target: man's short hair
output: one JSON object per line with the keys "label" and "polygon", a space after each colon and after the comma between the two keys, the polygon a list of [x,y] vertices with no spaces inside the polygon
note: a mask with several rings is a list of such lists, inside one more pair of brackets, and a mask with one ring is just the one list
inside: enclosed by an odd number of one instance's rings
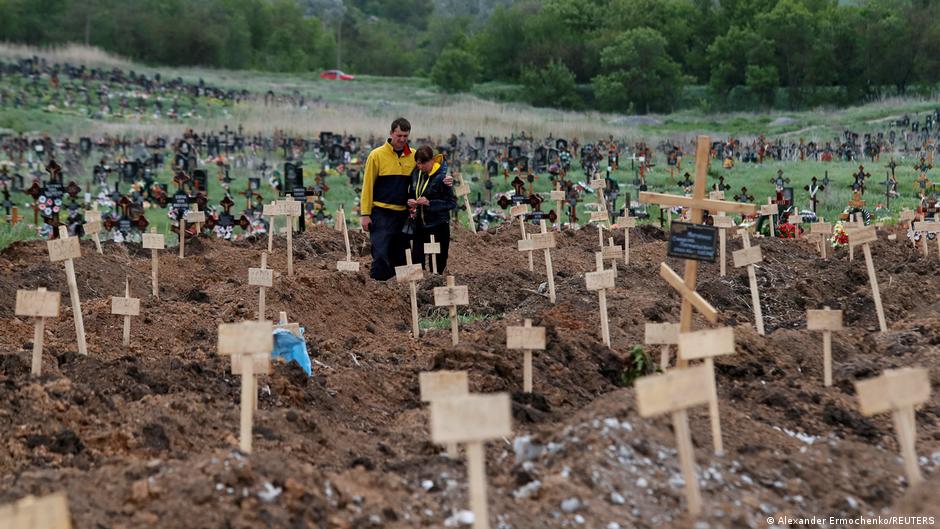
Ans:
{"label": "man's short hair", "polygon": [[409,121],[405,118],[399,117],[392,122],[391,126],[390,131],[393,132],[397,129],[403,132],[409,132],[411,129],[411,125]]}
{"label": "man's short hair", "polygon": [[433,159],[434,155],[433,150],[429,145],[421,145],[415,152],[414,158],[417,163],[425,163]]}

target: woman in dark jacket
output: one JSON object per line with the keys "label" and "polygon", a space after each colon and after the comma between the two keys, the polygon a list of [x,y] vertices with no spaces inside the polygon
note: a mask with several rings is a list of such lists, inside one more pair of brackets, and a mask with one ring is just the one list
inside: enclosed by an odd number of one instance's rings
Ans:
{"label": "woman in dark jacket", "polygon": [[450,233],[450,211],[457,208],[456,197],[452,187],[453,179],[447,173],[447,164],[442,154],[435,156],[431,147],[425,145],[415,151],[416,167],[411,176],[412,180],[409,190],[408,206],[414,220],[414,228],[412,250],[413,263],[421,263],[423,268],[432,269],[430,265],[425,265],[424,243],[430,243],[432,234],[440,247],[441,253],[436,255],[437,261],[436,266],[439,274],[443,274],[447,261]]}

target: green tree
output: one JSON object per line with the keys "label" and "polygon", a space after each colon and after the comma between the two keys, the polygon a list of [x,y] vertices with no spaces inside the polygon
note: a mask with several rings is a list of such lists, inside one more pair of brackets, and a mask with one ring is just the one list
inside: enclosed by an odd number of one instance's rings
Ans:
{"label": "green tree", "polygon": [[452,47],[443,51],[432,68],[430,78],[433,83],[448,93],[452,93],[469,90],[476,81],[479,75],[479,65],[475,55],[463,49]]}
{"label": "green tree", "polygon": [[775,97],[775,93],[780,84],[779,79],[779,74],[775,65],[752,65],[747,65],[746,72],[746,85],[758,98],[766,107],[772,107]]}
{"label": "green tree", "polygon": [[648,28],[636,28],[622,33],[611,46],[606,47],[601,53],[601,66],[604,73],[595,77],[593,83],[596,98],[601,107],[607,110],[645,112],[671,110],[676,97],[685,81],[679,66],[669,55],[666,49],[667,41],[658,31]]}
{"label": "green tree", "polygon": [[540,69],[533,66],[524,68],[520,78],[521,83],[526,87],[526,93],[531,104],[542,107],[553,107],[573,109],[580,108],[583,103],[577,92],[574,73],[565,64],[559,61],[551,61],[548,65]]}

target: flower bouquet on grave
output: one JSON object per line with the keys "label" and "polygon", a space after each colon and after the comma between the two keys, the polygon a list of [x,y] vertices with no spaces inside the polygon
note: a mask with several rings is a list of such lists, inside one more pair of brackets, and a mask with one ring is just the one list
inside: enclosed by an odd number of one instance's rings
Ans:
{"label": "flower bouquet on grave", "polygon": [[786,222],[779,224],[777,228],[777,237],[787,239],[796,239],[796,234],[798,229],[796,225]]}
{"label": "flower bouquet on grave", "polygon": [[848,245],[848,236],[845,230],[844,223],[840,221],[836,223],[833,229],[833,236],[831,240],[832,248],[837,249],[842,248]]}

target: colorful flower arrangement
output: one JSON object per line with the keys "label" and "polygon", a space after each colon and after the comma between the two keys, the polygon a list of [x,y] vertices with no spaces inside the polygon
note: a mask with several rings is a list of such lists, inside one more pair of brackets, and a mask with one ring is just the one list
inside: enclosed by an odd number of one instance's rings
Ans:
{"label": "colorful flower arrangement", "polygon": [[844,248],[848,243],[848,236],[845,230],[844,223],[840,221],[836,223],[833,229],[833,236],[831,240],[832,247],[835,249]]}
{"label": "colorful flower arrangement", "polygon": [[787,239],[796,239],[797,230],[799,229],[796,225],[786,222],[779,224],[777,228],[777,237]]}

